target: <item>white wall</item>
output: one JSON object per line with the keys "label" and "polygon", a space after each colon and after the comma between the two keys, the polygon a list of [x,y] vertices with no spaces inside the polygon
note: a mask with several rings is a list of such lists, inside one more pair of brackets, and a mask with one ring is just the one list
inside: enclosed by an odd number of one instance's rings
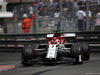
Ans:
{"label": "white wall", "polygon": [[0,4],[1,8],[0,12],[6,12],[6,7],[7,3],[6,0],[0,0]]}
{"label": "white wall", "polygon": [[4,2],[4,0],[0,0],[0,2]]}

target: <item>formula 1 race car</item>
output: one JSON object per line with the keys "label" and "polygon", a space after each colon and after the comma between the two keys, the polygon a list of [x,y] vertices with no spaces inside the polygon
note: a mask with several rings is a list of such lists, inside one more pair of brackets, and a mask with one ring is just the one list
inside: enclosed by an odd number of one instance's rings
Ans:
{"label": "formula 1 race car", "polygon": [[89,61],[90,57],[89,45],[87,44],[81,44],[76,41],[76,34],[74,33],[67,33],[59,34],[61,33],[56,33],[54,34],[47,34],[46,42],[48,43],[44,44],[39,44],[36,48],[32,47],[24,47],[23,51],[22,52],[22,63],[24,66],[28,66],[33,65],[33,64],[38,62],[43,63],[60,63],[68,61],[70,61],[75,64],[81,64],[85,61]]}

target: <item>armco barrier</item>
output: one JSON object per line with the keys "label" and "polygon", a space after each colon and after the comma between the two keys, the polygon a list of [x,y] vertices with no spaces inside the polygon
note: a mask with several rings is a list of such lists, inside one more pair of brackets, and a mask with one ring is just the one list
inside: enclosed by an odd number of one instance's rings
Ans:
{"label": "armco barrier", "polygon": [[100,52],[100,46],[90,46],[90,51],[93,52]]}
{"label": "armco barrier", "polygon": [[[37,33],[35,34],[0,34],[0,51],[9,51],[7,52],[12,51],[21,51],[23,49],[24,45],[31,45],[43,43],[46,43],[46,35],[51,33]],[[100,52],[99,48],[100,50],[100,32],[96,32],[92,31],[93,32],[60,32],[63,33],[76,33],[76,38],[77,42],[86,43],[90,44],[90,51],[94,52],[98,52],[99,51]],[[27,38],[33,38],[31,40],[27,40]],[[18,46],[21,45],[23,46]]]}
{"label": "armco barrier", "polygon": [[7,47],[0,47],[0,52],[21,52],[23,48],[24,47],[9,47],[5,46]]}

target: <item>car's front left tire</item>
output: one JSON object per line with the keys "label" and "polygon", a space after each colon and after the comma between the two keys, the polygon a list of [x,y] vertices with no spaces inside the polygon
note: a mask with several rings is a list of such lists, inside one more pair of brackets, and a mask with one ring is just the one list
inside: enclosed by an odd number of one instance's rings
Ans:
{"label": "car's front left tire", "polygon": [[32,66],[34,64],[29,62],[29,61],[33,59],[34,54],[34,50],[33,47],[24,47],[22,53],[22,64],[25,66]]}
{"label": "car's front left tire", "polygon": [[71,50],[71,54],[72,58],[73,58],[76,60],[72,63],[75,64],[82,64],[84,62],[83,55],[83,51],[81,46],[76,44],[77,45],[72,45]]}

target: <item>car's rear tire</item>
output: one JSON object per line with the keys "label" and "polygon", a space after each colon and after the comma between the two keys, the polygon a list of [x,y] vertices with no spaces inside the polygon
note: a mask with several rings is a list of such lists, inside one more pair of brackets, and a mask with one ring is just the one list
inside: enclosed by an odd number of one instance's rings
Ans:
{"label": "car's rear tire", "polygon": [[82,47],[79,45],[72,45],[71,50],[71,55],[73,59],[74,57],[75,61],[74,60],[73,64],[82,64],[84,60],[83,58],[83,54]]}
{"label": "car's rear tire", "polygon": [[34,51],[33,47],[24,47],[22,53],[22,64],[25,66],[32,66],[34,64],[32,63],[31,63],[28,61],[33,59]]}
{"label": "car's rear tire", "polygon": [[83,51],[84,61],[89,61],[90,57],[90,52],[89,45],[87,44],[83,44]]}

